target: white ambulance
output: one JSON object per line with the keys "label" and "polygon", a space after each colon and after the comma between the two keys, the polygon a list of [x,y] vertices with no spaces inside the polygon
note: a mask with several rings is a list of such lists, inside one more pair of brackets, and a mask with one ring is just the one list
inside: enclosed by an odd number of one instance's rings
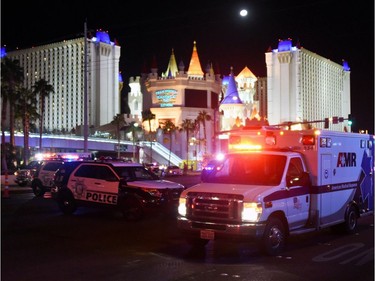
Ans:
{"label": "white ambulance", "polygon": [[296,131],[284,130],[269,126],[267,127],[237,130],[229,133],[229,150],[222,159],[211,161],[202,172],[202,182],[183,191],[180,197],[178,211],[178,228],[185,234],[188,241],[203,246],[210,240],[223,238],[251,240],[259,239],[262,250],[269,255],[279,254],[284,248],[288,235],[307,233],[329,227],[352,233],[356,230],[357,219],[364,215],[373,215],[374,201],[374,135],[362,134],[313,129]]}

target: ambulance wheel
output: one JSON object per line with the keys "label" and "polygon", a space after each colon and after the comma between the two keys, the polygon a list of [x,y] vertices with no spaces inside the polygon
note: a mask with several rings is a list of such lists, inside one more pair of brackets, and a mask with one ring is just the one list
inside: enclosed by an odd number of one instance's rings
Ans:
{"label": "ambulance wheel", "polygon": [[131,197],[126,199],[123,202],[122,208],[122,212],[124,216],[125,219],[131,221],[138,221],[142,219],[143,215],[143,209],[141,204],[137,198]]}
{"label": "ambulance wheel", "polygon": [[266,254],[267,255],[272,256],[276,255],[280,253],[284,250],[286,242],[286,233],[285,228],[283,224],[280,220],[280,219],[273,217],[275,218],[270,218],[265,228],[265,232],[264,233],[263,238],[260,244],[262,252]]}
{"label": "ambulance wheel", "polygon": [[356,232],[357,226],[357,220],[358,218],[356,210],[354,206],[350,206],[347,210],[344,223],[338,225],[334,227],[334,231],[348,234],[352,234]]}
{"label": "ambulance wheel", "polygon": [[350,206],[346,215],[344,226],[345,226],[345,231],[346,233],[351,234],[355,233],[357,228],[357,218],[358,218],[356,210],[354,206]]}
{"label": "ambulance wheel", "polygon": [[44,195],[45,191],[41,183],[39,182],[34,182],[32,185],[32,189],[35,196],[38,197],[42,197]]}
{"label": "ambulance wheel", "polygon": [[75,200],[72,194],[70,194],[66,192],[62,193],[64,194],[59,194],[58,200],[58,204],[61,211],[66,215],[71,215],[75,212],[77,208]]}

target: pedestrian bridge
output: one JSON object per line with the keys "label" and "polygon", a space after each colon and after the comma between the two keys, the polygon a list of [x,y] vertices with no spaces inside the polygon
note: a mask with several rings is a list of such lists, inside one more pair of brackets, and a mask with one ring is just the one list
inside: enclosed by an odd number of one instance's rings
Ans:
{"label": "pedestrian bridge", "polygon": [[[180,166],[183,160],[164,146],[158,142],[140,141],[135,142],[129,141],[110,139],[89,137],[87,141],[87,146],[88,152],[99,152],[103,153],[107,152],[111,152],[111,153],[120,151],[121,155],[130,158],[135,154],[139,156],[141,150],[143,154],[143,158],[151,159],[150,156],[151,154],[153,161],[164,164],[170,163],[172,165]],[[59,152],[84,152],[84,138],[79,136],[61,135],[53,135],[43,134],[42,139],[42,148],[45,150]],[[29,146],[38,150],[39,146],[40,134],[30,134],[29,139]],[[22,133],[17,133],[15,136],[15,145],[22,147],[24,146],[24,137]],[[6,133],[4,141],[9,142],[9,133]]]}

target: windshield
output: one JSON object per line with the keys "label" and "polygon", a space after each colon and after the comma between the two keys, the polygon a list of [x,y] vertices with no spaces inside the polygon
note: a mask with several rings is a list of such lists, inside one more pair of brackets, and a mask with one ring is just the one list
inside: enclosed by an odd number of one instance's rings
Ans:
{"label": "windshield", "polygon": [[148,170],[142,166],[138,167],[131,167],[127,166],[129,167],[115,167],[115,170],[119,177],[126,180],[126,181],[147,180],[156,180],[160,178]]}
{"label": "windshield", "polygon": [[279,155],[249,154],[244,155],[236,154],[231,155],[227,155],[226,159],[222,161],[213,161],[202,171],[202,181],[209,183],[227,183],[236,184],[259,185],[279,185],[281,181],[287,157]]}

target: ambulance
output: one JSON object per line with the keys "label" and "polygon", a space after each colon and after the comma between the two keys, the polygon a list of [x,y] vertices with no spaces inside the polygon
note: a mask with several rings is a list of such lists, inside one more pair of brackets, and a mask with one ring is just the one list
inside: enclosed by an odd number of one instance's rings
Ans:
{"label": "ambulance", "polygon": [[228,152],[220,159],[213,160],[203,169],[200,183],[185,190],[180,194],[177,222],[178,227],[190,243],[203,246],[211,240],[220,239],[237,239],[256,242],[266,255],[277,255],[284,250],[288,236],[318,231],[328,227],[351,234],[356,231],[357,219],[366,215],[373,215],[374,203],[374,139],[373,135],[315,129],[292,131],[270,126],[266,127],[237,129],[228,133]]}

